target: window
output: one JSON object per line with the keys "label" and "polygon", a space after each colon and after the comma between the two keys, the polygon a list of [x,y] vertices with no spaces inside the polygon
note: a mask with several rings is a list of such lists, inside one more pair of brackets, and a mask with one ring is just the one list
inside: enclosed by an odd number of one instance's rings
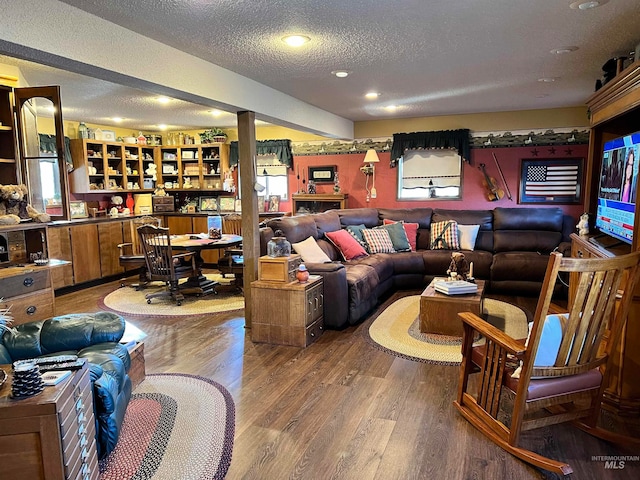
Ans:
{"label": "window", "polygon": [[288,199],[288,185],[287,166],[280,163],[275,155],[259,155],[257,158],[257,182],[266,188],[259,194],[268,197],[274,195],[279,195],[282,201]]}
{"label": "window", "polygon": [[443,149],[428,149],[424,150],[407,150],[398,162],[398,200],[454,199],[461,199],[462,171],[462,160],[455,150]]}

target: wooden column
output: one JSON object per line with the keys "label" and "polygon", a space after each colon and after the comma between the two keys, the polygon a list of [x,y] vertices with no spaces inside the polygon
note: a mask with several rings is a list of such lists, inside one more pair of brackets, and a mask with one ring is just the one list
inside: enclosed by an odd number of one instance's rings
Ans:
{"label": "wooden column", "polygon": [[257,200],[257,193],[254,188],[256,180],[256,172],[255,168],[256,154],[255,113],[246,111],[237,113],[238,133],[238,142],[239,164],[241,179],[242,225],[244,268],[244,279],[243,283],[245,302],[245,327],[250,329],[252,322],[251,293],[251,282],[258,279],[258,260],[260,255],[259,232],[259,220]]}

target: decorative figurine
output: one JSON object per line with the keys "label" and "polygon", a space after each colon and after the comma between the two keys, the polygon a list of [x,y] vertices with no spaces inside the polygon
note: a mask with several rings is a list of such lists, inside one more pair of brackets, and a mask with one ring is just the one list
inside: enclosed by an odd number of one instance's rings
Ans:
{"label": "decorative figurine", "polygon": [[309,273],[305,265],[304,264],[300,264],[297,271],[296,276],[297,280],[301,283],[305,283],[308,281],[309,277]]}
{"label": "decorative figurine", "polygon": [[459,280],[467,280],[469,273],[469,265],[463,253],[459,252],[453,252],[451,255],[451,262],[447,271],[447,273],[450,277],[452,281]]}
{"label": "decorative figurine", "polygon": [[586,212],[580,216],[580,219],[576,227],[578,230],[579,235],[588,235],[589,231],[589,214]]}

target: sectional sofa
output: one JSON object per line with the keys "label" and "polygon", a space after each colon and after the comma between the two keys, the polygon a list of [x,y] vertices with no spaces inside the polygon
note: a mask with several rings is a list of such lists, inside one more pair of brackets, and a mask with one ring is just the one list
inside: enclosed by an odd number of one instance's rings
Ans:
{"label": "sectional sofa", "polygon": [[[445,248],[431,249],[431,227],[441,222],[454,221],[461,225],[480,225],[472,249],[459,249],[474,266],[474,277],[486,280],[487,292],[529,296],[537,296],[540,292],[549,254],[556,249],[567,256],[570,252],[569,234],[574,230],[575,220],[557,208],[496,208],[492,210],[452,210],[425,208],[401,209],[359,208],[334,210],[316,214],[277,218],[267,222],[260,230],[261,255],[266,255],[266,244],[279,229],[293,245],[312,237],[330,261],[322,263],[305,263],[311,273],[323,276],[325,301],[324,321],[327,328],[341,329],[359,322],[386,296],[396,290],[423,288],[435,277],[445,275],[450,263],[452,250]],[[417,224],[415,239],[415,250],[392,253],[376,253],[348,260],[344,259],[339,248],[327,238],[326,232],[335,232],[350,226],[363,226],[368,229],[383,226],[384,220]]]}

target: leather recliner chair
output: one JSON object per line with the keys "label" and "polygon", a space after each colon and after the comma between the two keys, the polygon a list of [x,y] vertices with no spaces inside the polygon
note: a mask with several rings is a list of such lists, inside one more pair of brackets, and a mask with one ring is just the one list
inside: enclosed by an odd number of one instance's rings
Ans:
{"label": "leather recliner chair", "polygon": [[14,332],[5,332],[0,338],[0,364],[9,364],[17,360],[68,354],[76,355],[80,358],[86,358],[89,363],[93,393],[96,428],[96,440],[98,456],[101,460],[114,449],[118,439],[125,412],[131,396],[132,384],[127,372],[130,366],[130,357],[126,347],[118,343],[124,334],[125,324],[124,318],[112,312],[99,312],[95,313],[71,314],[54,317],[48,320],[25,323],[14,327]]}

